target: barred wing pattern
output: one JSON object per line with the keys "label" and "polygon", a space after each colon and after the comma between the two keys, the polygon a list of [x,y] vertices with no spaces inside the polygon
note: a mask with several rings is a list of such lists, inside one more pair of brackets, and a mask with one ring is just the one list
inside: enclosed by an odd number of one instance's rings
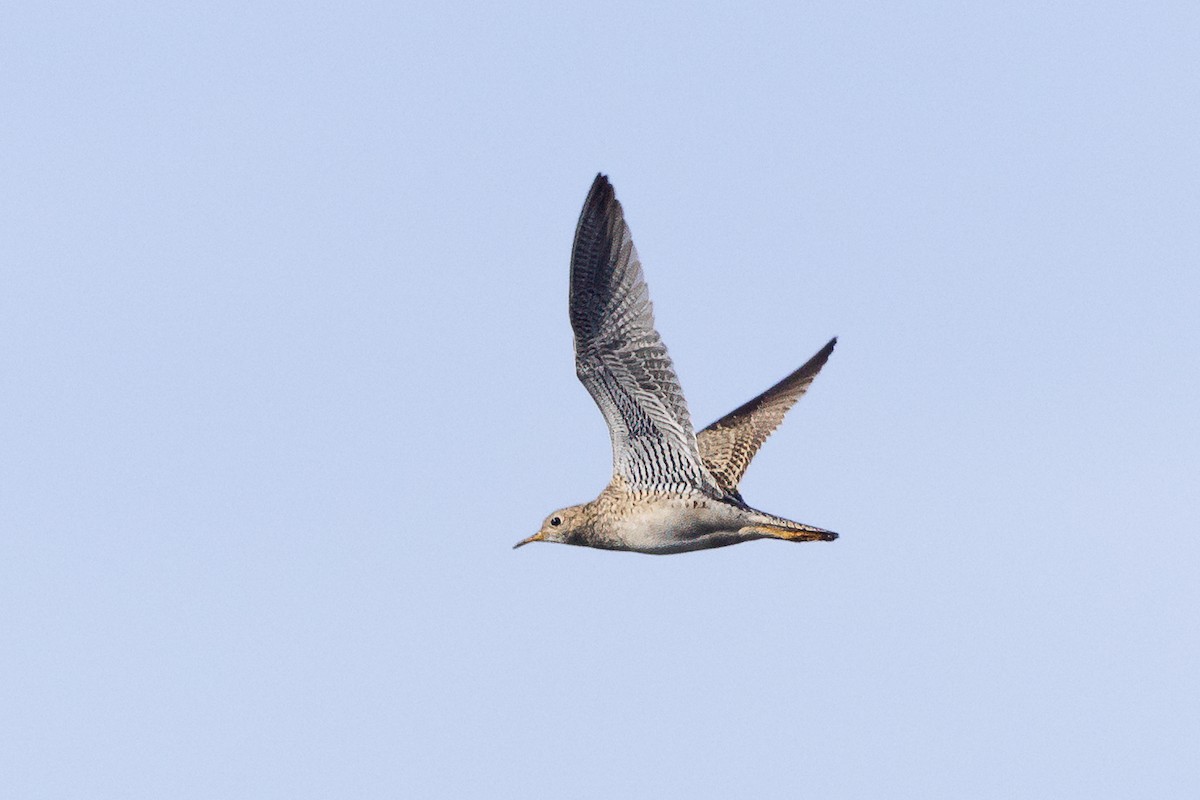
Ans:
{"label": "barred wing pattern", "polygon": [[623,479],[630,490],[720,491],[700,460],[695,435],[682,391],[665,347],[654,327],[652,307],[640,264],[622,209],[606,177],[598,174],[587,197],[577,225],[572,254],[569,311],[575,338],[577,376],[592,396],[607,422],[612,442],[615,478]]}
{"label": "barred wing pattern", "polygon": [[723,491],[736,495],[738,485],[751,461],[770,434],[778,427],[786,413],[805,392],[827,360],[837,342],[835,337],[805,364],[771,388],[715,422],[697,434],[697,443],[702,460]]}

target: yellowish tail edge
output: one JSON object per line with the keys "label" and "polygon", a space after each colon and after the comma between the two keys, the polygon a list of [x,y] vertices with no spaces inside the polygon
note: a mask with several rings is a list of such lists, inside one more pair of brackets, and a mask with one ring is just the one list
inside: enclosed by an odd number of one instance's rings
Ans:
{"label": "yellowish tail edge", "polygon": [[771,525],[761,524],[742,528],[739,532],[743,534],[755,534],[771,538],[797,542],[810,541],[832,541],[838,538],[838,533],[810,526],[804,526],[794,529]]}

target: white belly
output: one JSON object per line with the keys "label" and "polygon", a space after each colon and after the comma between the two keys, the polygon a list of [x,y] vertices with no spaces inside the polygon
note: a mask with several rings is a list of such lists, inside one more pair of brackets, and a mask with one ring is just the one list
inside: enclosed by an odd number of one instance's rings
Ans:
{"label": "white belly", "polygon": [[653,504],[623,517],[613,530],[621,549],[656,554],[666,554],[724,546],[763,537],[759,535],[744,535],[737,532],[748,523],[741,510],[723,503],[703,500],[678,499]]}

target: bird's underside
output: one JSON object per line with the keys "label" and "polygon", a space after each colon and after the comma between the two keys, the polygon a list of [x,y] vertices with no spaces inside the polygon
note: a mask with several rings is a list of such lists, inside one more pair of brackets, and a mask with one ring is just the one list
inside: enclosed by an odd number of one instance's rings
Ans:
{"label": "bird's underside", "polygon": [[569,311],[575,337],[576,373],[595,401],[609,428],[613,451],[613,480],[595,501],[562,509],[548,517],[539,532],[517,544],[542,541],[661,554],[713,548],[766,537],[794,541],[834,540],[836,533],[757,511],[744,503],[737,486],[755,454],[812,382],[836,345],[834,338],[801,367],[769,389],[695,434],[671,360],[654,325],[652,308],[641,266],[620,206],[606,177],[598,174],[581,212],[572,252]]}
{"label": "bird's underside", "polygon": [[838,538],[836,533],[782,518],[753,509],[734,497],[712,498],[701,493],[646,495],[635,493],[610,485],[591,505],[595,518],[590,528],[576,540],[569,543],[608,549],[627,550],[655,554],[666,554],[721,547],[762,538],[771,538],[793,541],[832,540]]}

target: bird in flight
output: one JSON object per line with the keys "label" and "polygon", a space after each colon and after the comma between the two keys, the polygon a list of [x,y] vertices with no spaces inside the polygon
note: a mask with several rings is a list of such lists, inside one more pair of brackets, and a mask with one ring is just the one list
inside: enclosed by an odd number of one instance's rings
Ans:
{"label": "bird in flight", "polygon": [[654,325],[652,308],[640,262],[621,208],[606,175],[596,176],[577,222],[571,261],[569,314],[574,334],[577,376],[595,400],[609,428],[613,453],[613,474],[610,484],[591,502],[559,509],[546,518],[540,531],[516,544],[552,542],[653,554],[667,554],[718,547],[764,538],[792,541],[833,541],[837,533],[762,512],[746,505],[737,487],[752,458],[818,374],[837,342],[833,338],[803,366],[766,391],[696,434],[668,352]]}

